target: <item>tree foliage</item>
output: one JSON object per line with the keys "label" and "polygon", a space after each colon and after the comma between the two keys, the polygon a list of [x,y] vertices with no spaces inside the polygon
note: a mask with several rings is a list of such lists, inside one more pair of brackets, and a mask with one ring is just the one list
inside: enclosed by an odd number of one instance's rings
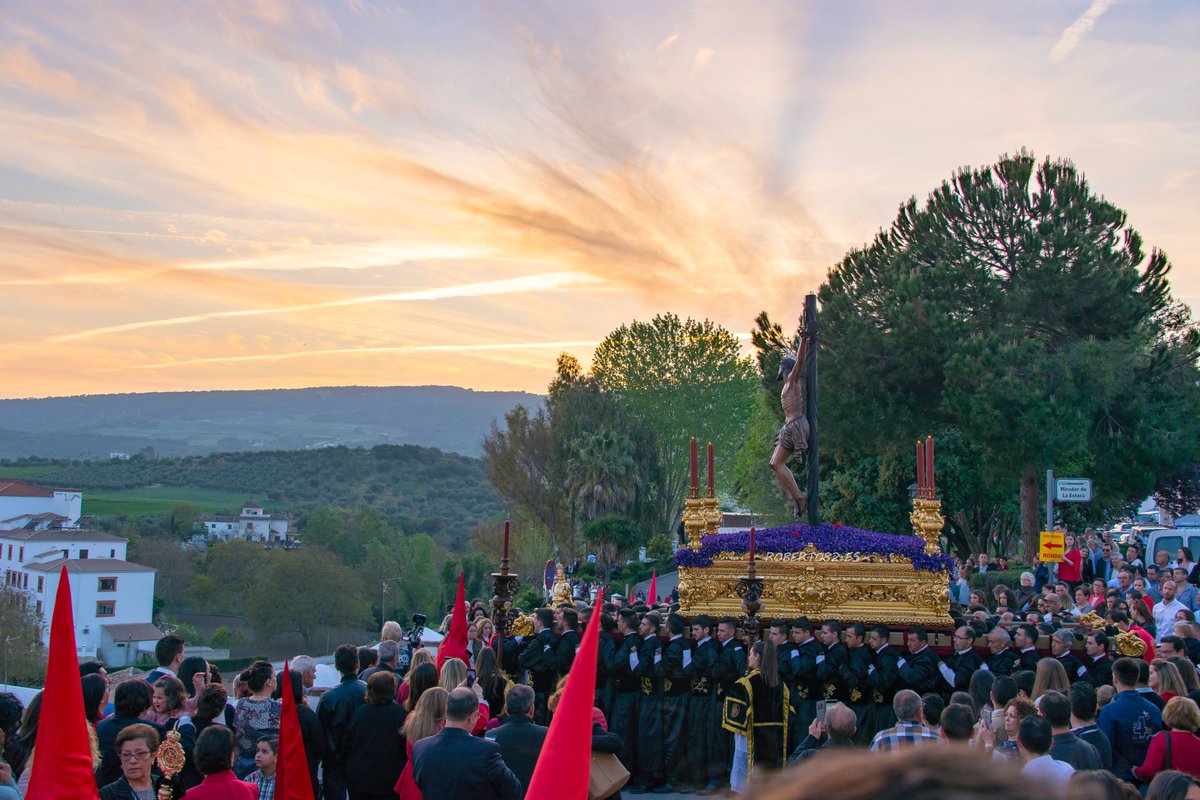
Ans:
{"label": "tree foliage", "polygon": [[616,516],[607,516],[587,523],[583,529],[584,538],[595,548],[597,559],[596,571],[602,582],[607,583],[611,575],[613,566],[641,541],[640,533],[636,525],[629,519]]}
{"label": "tree foliage", "polygon": [[0,658],[6,658],[8,681],[15,684],[39,685],[44,675],[46,652],[42,644],[42,629],[43,621],[31,605],[26,592],[7,586],[0,586],[0,647],[4,651]]}
{"label": "tree foliage", "polygon": [[661,484],[653,500],[657,532],[676,530],[688,488],[688,442],[693,435],[699,443],[713,442],[719,457],[717,464],[718,486],[733,487],[733,454],[741,442],[754,399],[755,375],[750,361],[740,356],[740,344],[734,335],[709,320],[682,319],[672,314],[659,314],[651,322],[634,321],[611,332],[598,346],[593,357],[592,374],[599,387],[620,399],[624,407],[654,432],[655,446],[662,473]]}
{"label": "tree foliage", "polygon": [[1028,549],[1039,527],[1040,474],[1067,462],[1093,480],[1102,506],[1121,507],[1152,492],[1157,477],[1180,468],[1195,453],[1198,442],[1196,368],[1200,339],[1185,309],[1171,298],[1167,276],[1170,266],[1162,251],[1147,253],[1123,211],[1093,192],[1083,176],[1069,161],[1036,161],[1024,152],[980,169],[963,169],[933,192],[922,206],[914,198],[902,205],[894,224],[864,249],[851,251],[830,273],[819,294],[822,305],[821,443],[846,462],[868,456],[909,460],[910,443],[920,434],[956,430],[977,454],[980,479],[993,493],[1020,490],[1022,528]]}
{"label": "tree foliage", "polygon": [[298,551],[273,551],[268,564],[256,576],[246,592],[246,619],[259,637],[270,637],[286,633],[298,633],[303,637],[306,649],[313,643],[313,635],[317,627],[366,624],[367,609],[358,575],[330,553],[319,548],[308,548]]}

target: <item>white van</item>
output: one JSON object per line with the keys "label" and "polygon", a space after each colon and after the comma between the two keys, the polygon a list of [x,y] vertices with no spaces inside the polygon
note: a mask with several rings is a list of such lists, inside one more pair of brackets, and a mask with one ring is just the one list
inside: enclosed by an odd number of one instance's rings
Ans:
{"label": "white van", "polygon": [[1144,560],[1148,563],[1152,562],[1154,554],[1161,550],[1165,550],[1169,553],[1171,561],[1175,561],[1177,550],[1181,547],[1189,547],[1195,559],[1200,552],[1200,529],[1193,529],[1185,528],[1177,529],[1156,527],[1145,530],[1149,537],[1149,546]]}

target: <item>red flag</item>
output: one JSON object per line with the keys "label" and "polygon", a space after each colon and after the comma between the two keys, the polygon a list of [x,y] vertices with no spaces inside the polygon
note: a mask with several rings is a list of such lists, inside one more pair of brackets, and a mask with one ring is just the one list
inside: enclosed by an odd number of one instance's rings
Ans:
{"label": "red flag", "polygon": [[[574,660],[560,701],[555,711],[525,796],[525,800],[587,800],[591,760],[592,723],[596,677],[599,629],[601,625],[587,625],[580,648]],[[598,593],[594,607],[599,609],[603,602],[602,593]]]}
{"label": "red flag", "polygon": [[51,625],[47,673],[42,700],[41,715],[35,742],[35,756],[28,790],[25,796],[28,800],[94,800],[99,797],[95,780],[81,685],[75,639],[71,592],[67,570],[64,565],[60,573]]}
{"label": "red flag", "polygon": [[458,658],[466,662],[468,661],[467,632],[467,626],[463,572],[460,572],[457,592],[452,614],[451,624],[448,633],[438,648],[436,663],[439,673],[445,661],[450,658]]}
{"label": "red flag", "polygon": [[314,796],[303,739],[300,729],[294,691],[291,686],[289,663],[285,661],[280,687],[282,705],[280,726],[279,747],[276,766],[275,791],[274,797],[278,800],[314,800]]}
{"label": "red flag", "polygon": [[652,571],[652,576],[649,587],[648,594],[648,605],[656,605],[658,602],[658,597],[656,589],[656,570]]}

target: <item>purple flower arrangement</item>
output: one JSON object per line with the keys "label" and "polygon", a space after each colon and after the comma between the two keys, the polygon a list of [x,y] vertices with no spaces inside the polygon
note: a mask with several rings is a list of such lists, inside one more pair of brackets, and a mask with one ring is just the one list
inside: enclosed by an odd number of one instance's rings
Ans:
{"label": "purple flower arrangement", "polygon": [[[840,554],[857,553],[872,554],[884,557],[900,556],[911,561],[915,569],[930,572],[948,572],[953,564],[951,558],[943,554],[929,554],[925,552],[925,542],[918,537],[878,533],[829,523],[822,523],[816,526],[796,525],[756,530],[756,553],[789,553],[802,551],[810,545],[823,552]],[[687,548],[676,551],[675,564],[681,567],[708,567],[722,553],[749,554],[749,530],[733,533],[703,536],[698,552]]]}

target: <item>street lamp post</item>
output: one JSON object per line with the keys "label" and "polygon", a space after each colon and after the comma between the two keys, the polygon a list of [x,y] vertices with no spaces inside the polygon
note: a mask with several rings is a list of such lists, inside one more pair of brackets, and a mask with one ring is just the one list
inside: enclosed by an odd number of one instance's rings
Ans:
{"label": "street lamp post", "polygon": [[396,577],[385,579],[381,582],[381,629],[386,622],[386,597],[388,590],[387,585],[389,581],[399,581],[404,576],[396,576]]}

